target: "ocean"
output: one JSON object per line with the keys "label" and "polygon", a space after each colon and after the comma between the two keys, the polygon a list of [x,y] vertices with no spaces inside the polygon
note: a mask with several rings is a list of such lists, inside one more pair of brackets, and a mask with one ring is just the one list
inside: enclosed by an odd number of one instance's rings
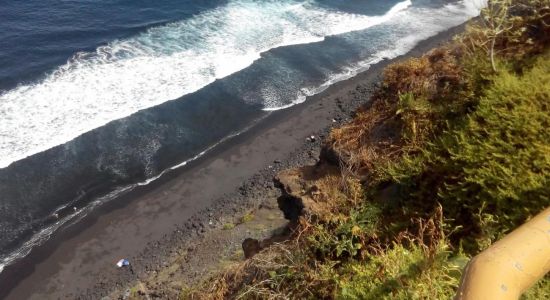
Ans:
{"label": "ocean", "polygon": [[26,1],[0,0],[0,270],[42,243],[63,224],[74,222],[106,201],[116,201],[117,197],[137,186],[147,184],[199,157],[220,143],[246,130],[275,110],[281,110],[300,103],[334,83],[351,77],[382,60],[405,54],[419,42],[478,15],[484,0],[383,0],[321,0],[315,1],[273,0],[179,1],[109,0]]}

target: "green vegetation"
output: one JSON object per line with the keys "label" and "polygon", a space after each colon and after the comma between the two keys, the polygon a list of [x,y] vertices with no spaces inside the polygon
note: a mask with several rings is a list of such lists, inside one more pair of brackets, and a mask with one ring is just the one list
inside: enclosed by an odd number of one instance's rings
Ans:
{"label": "green vegetation", "polygon": [[[470,227],[458,230],[465,235],[473,236],[477,239],[471,251],[480,251],[502,235],[522,223],[529,217],[550,204],[550,131],[546,129],[550,124],[549,110],[550,88],[550,55],[545,54],[538,58],[534,64],[521,75],[515,74],[503,66],[501,71],[490,78],[491,82],[476,105],[475,111],[451,124],[418,155],[407,155],[386,169],[388,176],[397,183],[407,196],[402,201],[430,203],[429,198],[439,202],[444,206],[445,214],[453,217],[451,224],[456,227],[466,223]],[[464,241],[467,236],[459,236]]]}
{"label": "green vegetation", "polygon": [[254,214],[253,216],[252,212],[248,212],[246,213],[241,217],[240,222],[242,223],[246,223],[252,221],[254,218]]}
{"label": "green vegetation", "polygon": [[[469,259],[546,207],[550,205],[550,26],[550,0],[501,0],[492,2],[481,18],[452,43],[434,50],[420,58],[415,58],[390,66],[385,72],[383,82],[368,106],[360,110],[354,120],[331,133],[327,146],[341,161],[342,176],[328,175],[314,182],[315,190],[314,200],[326,202],[323,211],[314,211],[300,219],[293,240],[270,249],[185,294],[185,298],[303,299],[449,299],[455,294],[463,268]],[[548,276],[523,295],[524,300],[550,298],[550,281]]]}
{"label": "green vegetation", "polygon": [[416,245],[412,245],[408,247],[398,244],[393,248],[380,254],[369,257],[369,263],[353,262],[344,266],[340,276],[337,280],[337,298],[347,299],[451,299],[454,295],[454,290],[459,283],[461,271],[467,258],[459,257],[452,257],[452,252],[445,243],[441,242],[437,246],[431,260],[426,260],[426,254],[422,248]]}
{"label": "green vegetation", "polygon": [[231,223],[226,223],[223,225],[223,229],[226,230],[230,230],[234,228],[235,226],[235,224]]}

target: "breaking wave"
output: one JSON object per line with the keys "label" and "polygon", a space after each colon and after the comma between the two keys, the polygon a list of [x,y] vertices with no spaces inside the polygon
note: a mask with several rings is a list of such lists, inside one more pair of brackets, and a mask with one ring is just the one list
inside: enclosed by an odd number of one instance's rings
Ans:
{"label": "breaking wave", "polygon": [[13,162],[71,140],[83,133],[138,111],[182,96],[195,91],[219,79],[245,68],[259,58],[261,53],[277,47],[321,41],[327,36],[364,29],[388,20],[394,15],[410,6],[412,1],[399,2],[383,16],[367,16],[341,12],[319,7],[312,1],[262,1],[238,0],[200,14],[186,20],[152,28],[141,34],[132,38],[114,41],[91,52],[78,52],[64,65],[59,67],[36,84],[19,86],[0,95],[0,113],[2,117],[0,129],[0,169]]}

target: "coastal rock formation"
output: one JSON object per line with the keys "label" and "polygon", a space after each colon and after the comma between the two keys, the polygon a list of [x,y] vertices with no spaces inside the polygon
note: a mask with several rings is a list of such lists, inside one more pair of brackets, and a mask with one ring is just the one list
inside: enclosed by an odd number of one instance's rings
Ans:
{"label": "coastal rock formation", "polygon": [[293,222],[297,222],[300,216],[304,216],[308,217],[322,214],[328,211],[328,204],[322,192],[319,187],[320,183],[319,180],[323,179],[328,174],[339,174],[339,170],[337,166],[326,162],[322,162],[313,166],[306,166],[282,171],[276,175],[274,179],[275,185],[281,189],[282,194],[278,199],[279,208],[283,211],[285,218]]}
{"label": "coastal rock formation", "polygon": [[247,238],[243,241],[242,246],[245,258],[249,258],[260,252],[262,248],[261,249],[260,243],[257,239]]}
{"label": "coastal rock formation", "polygon": [[284,232],[263,240],[259,240],[251,238],[247,238],[241,243],[245,258],[250,258],[271,245],[276,242],[282,242],[288,239],[291,233],[291,229],[297,225],[300,217],[312,218],[328,214],[330,210],[329,196],[323,190],[323,186],[327,184],[321,181],[327,176],[339,174],[339,169],[337,164],[321,159],[321,162],[315,165],[294,168],[281,171],[274,178],[274,184],[281,190],[281,195],[277,199],[279,209],[283,212],[285,219],[291,221]]}

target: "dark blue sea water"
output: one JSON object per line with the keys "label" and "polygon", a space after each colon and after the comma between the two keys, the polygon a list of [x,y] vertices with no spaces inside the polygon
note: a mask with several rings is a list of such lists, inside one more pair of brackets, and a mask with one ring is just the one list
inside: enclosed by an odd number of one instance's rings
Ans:
{"label": "dark blue sea water", "polygon": [[31,83],[56,67],[62,65],[77,52],[83,51],[92,52],[99,46],[105,45],[114,40],[133,36],[150,28],[189,18],[205,10],[214,8],[227,2],[209,0],[197,1],[187,0],[153,1],[132,0],[118,1],[43,1],[37,0],[13,1],[1,0],[0,21],[1,28],[0,35],[0,89],[4,90],[12,88],[21,83]]}
{"label": "dark blue sea water", "polygon": [[156,1],[134,0],[0,0],[0,269],[43,241],[63,223],[139,184],[146,184],[167,170],[185,164],[224,139],[243,130],[274,110],[280,110],[305,101],[307,96],[320,92],[334,82],[348,78],[381,60],[404,54],[420,41],[477,15],[483,0],[317,0],[225,0],[176,0]]}

